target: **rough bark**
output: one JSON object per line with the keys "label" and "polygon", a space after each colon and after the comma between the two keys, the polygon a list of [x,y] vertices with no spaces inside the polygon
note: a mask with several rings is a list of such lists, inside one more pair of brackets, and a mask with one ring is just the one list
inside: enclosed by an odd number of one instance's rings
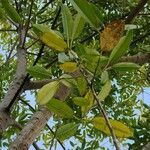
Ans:
{"label": "rough bark", "polygon": [[148,144],[144,146],[143,150],[150,150],[150,141]]}
{"label": "rough bark", "polygon": [[[150,53],[147,53],[143,54],[139,54],[131,56],[121,57],[123,58],[118,61],[119,62],[129,62],[136,63],[142,65],[146,63],[149,63],[150,57]],[[51,82],[54,80],[50,79],[45,79],[47,80],[34,81],[30,81],[30,82],[26,84],[24,89],[27,90],[34,90],[39,89],[46,84]],[[81,73],[80,72],[76,72],[72,75],[75,77],[81,76],[80,75]]]}
{"label": "rough bark", "polygon": [[[48,120],[52,115],[52,113],[46,107],[42,107],[41,109],[34,114],[32,118],[23,129],[18,136],[15,141],[11,144],[10,149],[11,150],[28,150],[28,149],[35,139],[40,133],[40,132],[44,127],[46,124]],[[54,97],[57,98],[58,98],[63,101],[69,94],[71,92],[70,89],[70,88],[63,84],[61,84],[59,88]]]}
{"label": "rough bark", "polygon": [[[51,115],[51,114],[47,109],[43,107],[37,112],[33,115],[32,120],[28,123],[26,127],[25,126],[21,132],[21,133],[11,146],[10,150],[11,149],[15,150],[20,149],[28,149],[28,148],[32,143],[37,135],[38,135],[45,125],[48,119]],[[9,89],[9,90],[4,98],[3,102],[0,105],[0,110],[4,110],[9,107],[10,103],[14,98],[16,93],[20,87],[26,74],[25,71],[25,70],[22,71],[22,74],[21,75],[19,70],[18,74],[16,71],[16,76],[13,83],[11,85]],[[131,21],[138,13],[141,10],[148,0],[141,0],[137,6],[137,7],[133,9],[133,10],[130,14],[126,20],[126,23],[131,22]],[[65,98],[67,97],[70,90],[69,89],[67,93],[67,88],[66,90],[62,89],[64,90],[57,92],[60,94],[64,94],[64,96],[60,95],[57,95],[59,99],[60,98],[62,97]],[[145,57],[141,60],[140,61],[138,56],[134,57],[134,61],[141,64],[145,61],[144,58],[149,58],[149,55]],[[3,120],[7,120],[7,118],[4,118],[2,117],[6,115],[0,115],[0,129],[4,130],[3,127],[5,127],[1,124],[3,124]],[[21,51],[21,52],[25,52],[25,51],[24,47],[20,47],[19,45],[18,50],[22,50]],[[23,69],[23,67],[19,62],[18,67],[21,69]],[[22,63],[22,59],[21,57],[20,59],[18,55],[18,61],[21,61]],[[129,60],[124,59],[124,61],[128,61]],[[129,58],[132,59],[132,56]],[[59,11],[58,15],[60,13]],[[24,77],[22,76],[23,74],[24,76]],[[46,83],[47,82],[43,83],[46,84]],[[36,87],[39,88],[39,87],[40,86]],[[63,87],[64,86],[60,87],[63,88]],[[43,120],[43,122],[40,121]],[[57,16],[56,19],[57,21]],[[43,119],[40,118],[42,117]],[[8,124],[10,123],[5,123]],[[22,31],[24,31],[23,29]],[[18,52],[19,55],[19,51]],[[23,56],[22,54],[21,56]],[[25,58],[24,60],[26,60]],[[20,64],[20,68],[19,66]],[[41,85],[40,83],[39,85]],[[1,111],[3,112],[5,111]],[[25,62],[24,63],[25,65]]]}
{"label": "rough bark", "polygon": [[[20,30],[19,35],[20,33],[19,43],[17,49],[17,68],[16,72],[15,77],[12,83],[10,84],[9,89],[4,98],[0,104],[0,133],[3,133],[10,124],[11,120],[12,120],[9,113],[11,108],[10,104],[14,99],[15,96],[18,91],[18,90],[22,84],[23,81],[26,75],[26,49],[24,48],[25,38],[25,34],[26,32],[24,27],[20,27]],[[5,114],[6,113],[8,114]]]}
{"label": "rough bark", "polygon": [[51,116],[52,115],[50,111],[45,107],[41,107],[33,116],[32,118],[23,129],[18,137],[11,146],[10,149],[11,150],[27,150],[32,143],[34,142],[36,136],[37,137],[40,133],[40,132],[44,127],[46,124],[48,120]]}
{"label": "rough bark", "polygon": [[150,53],[146,53],[144,54],[139,54],[131,56],[123,57],[122,58],[120,61],[123,62],[131,62],[136,63],[141,65],[149,62],[150,58]]}

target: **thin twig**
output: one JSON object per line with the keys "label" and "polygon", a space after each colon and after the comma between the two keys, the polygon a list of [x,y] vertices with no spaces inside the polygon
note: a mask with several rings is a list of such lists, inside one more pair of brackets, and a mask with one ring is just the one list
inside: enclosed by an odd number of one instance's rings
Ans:
{"label": "thin twig", "polygon": [[14,50],[19,38],[17,38],[10,51],[8,57],[7,55],[6,62],[5,62],[6,64],[9,60],[13,51]]}
{"label": "thin twig", "polygon": [[18,30],[14,29],[0,29],[1,32],[12,32],[10,31],[15,32]]}
{"label": "thin twig", "polygon": [[50,4],[55,0],[51,0],[43,6],[35,15],[36,16],[41,14],[45,11],[46,7],[50,6],[48,5]]}
{"label": "thin twig", "polygon": [[[55,29],[55,26],[61,12],[61,7],[60,7],[53,22],[51,28],[51,29]],[[65,0],[62,0],[62,3],[65,3]]]}
{"label": "thin twig", "polygon": [[88,80],[85,74],[83,69],[81,67],[80,70],[82,74],[86,80],[93,94],[94,98],[96,101],[98,106],[99,112],[101,112],[105,120],[111,134],[113,141],[114,144],[116,148],[116,150],[120,150],[119,146],[117,142],[117,139],[111,124],[103,107],[100,101],[95,92],[95,91],[91,85],[91,84]]}

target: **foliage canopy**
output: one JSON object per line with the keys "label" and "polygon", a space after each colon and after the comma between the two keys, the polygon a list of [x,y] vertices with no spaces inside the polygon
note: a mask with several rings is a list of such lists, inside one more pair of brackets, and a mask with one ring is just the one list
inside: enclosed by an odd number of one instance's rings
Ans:
{"label": "foliage canopy", "polygon": [[[68,149],[66,148],[81,150],[108,149],[105,143],[109,143],[109,149],[118,148],[120,144],[122,149],[141,149],[150,142],[150,106],[144,102],[144,99],[139,99],[138,95],[143,91],[143,87],[149,87],[150,81],[150,60],[150,6],[148,0],[131,0],[127,1],[113,0],[98,1],[84,0],[29,0],[14,0],[16,1],[0,0],[0,42],[1,46],[0,61],[0,132],[1,139],[0,144],[0,149],[17,147],[19,149],[18,143],[25,144],[27,149],[32,143],[35,149],[53,149]],[[25,134],[28,130],[31,133]],[[24,135],[25,140],[22,140]]]}

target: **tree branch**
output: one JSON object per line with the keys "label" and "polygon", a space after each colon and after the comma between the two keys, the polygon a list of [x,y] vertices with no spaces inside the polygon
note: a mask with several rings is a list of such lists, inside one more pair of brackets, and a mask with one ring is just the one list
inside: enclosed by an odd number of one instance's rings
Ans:
{"label": "tree branch", "polygon": [[130,14],[129,14],[125,20],[126,25],[127,24],[131,22],[138,14],[143,8],[144,6],[148,1],[149,0],[140,0],[138,4],[136,4],[138,5],[134,7]]}
{"label": "tree branch", "polygon": [[11,144],[10,149],[11,150],[19,150],[23,149],[24,150],[28,150],[29,146],[34,142],[35,137],[36,137],[41,133],[39,132],[43,129],[47,122],[49,118],[52,114],[51,113],[47,108],[43,107],[41,107],[40,110],[35,113],[32,118],[22,130],[18,136],[18,138]]}
{"label": "tree branch", "polygon": [[[31,111],[34,112],[35,112],[35,110],[30,104],[25,101],[21,99],[20,99],[22,103],[23,103],[28,106]],[[48,124],[46,124],[46,126],[50,131],[54,136],[55,134]],[[57,139],[57,140],[63,149],[65,149],[65,148],[61,141]],[[33,142],[33,144],[34,144],[34,143]]]}
{"label": "tree branch", "polygon": [[[21,148],[25,150],[28,150],[29,146],[33,143],[34,139],[40,134],[40,132],[45,126],[48,120],[52,115],[52,113],[45,107],[41,107],[33,116],[32,118],[26,125],[15,140],[11,145],[10,148],[10,150],[20,150]],[[57,92],[54,97],[57,98],[58,98],[63,101],[70,93],[70,88],[66,86],[63,84],[61,84]]]}
{"label": "tree branch", "polygon": [[[123,57],[119,60],[117,61],[120,62],[129,62],[136,63],[142,65],[149,62],[150,58],[150,53],[144,53],[146,54],[141,54],[130,56]],[[24,89],[27,90],[34,90],[39,89],[46,84],[51,82],[55,80],[53,79],[45,79],[47,80],[32,81],[30,81],[30,82],[26,84]]]}
{"label": "tree branch", "polygon": [[145,145],[143,149],[141,150],[150,150],[150,142],[146,145]]}

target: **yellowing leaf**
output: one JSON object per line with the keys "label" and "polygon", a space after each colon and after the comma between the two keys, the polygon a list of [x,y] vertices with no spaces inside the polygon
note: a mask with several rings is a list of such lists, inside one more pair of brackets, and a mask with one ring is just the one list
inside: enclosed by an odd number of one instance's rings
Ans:
{"label": "yellowing leaf", "polygon": [[77,87],[80,94],[82,97],[85,93],[87,88],[87,82],[83,76],[79,77],[77,79]]}
{"label": "yellowing leaf", "polygon": [[61,63],[60,68],[66,72],[75,72],[73,71],[77,70],[77,63],[75,62],[66,62],[62,64]]}
{"label": "yellowing leaf", "polygon": [[74,135],[77,130],[78,126],[78,124],[71,123],[67,123],[69,124],[66,124],[62,126],[59,128],[58,129],[56,133],[56,138],[60,140],[60,141],[64,141],[64,140],[69,138],[70,137]]}
{"label": "yellowing leaf", "polygon": [[103,31],[100,35],[100,46],[102,51],[112,51],[115,46],[116,46],[120,39],[123,34],[123,32],[125,28],[125,24],[123,20],[116,20],[106,25]]}
{"label": "yellowing leaf", "polygon": [[35,24],[34,26],[33,24],[33,30],[37,35],[43,43],[44,43],[48,46],[56,50],[60,51],[64,51],[67,47],[67,45],[65,41],[55,32],[48,27],[49,26],[39,24]]}
{"label": "yellowing leaf", "polygon": [[101,101],[105,99],[109,94],[111,89],[111,82],[109,79],[104,85],[101,90],[99,94],[98,95],[99,100],[101,100]]}
{"label": "yellowing leaf", "polygon": [[56,49],[54,50],[63,51],[67,48],[67,45],[62,38],[61,38],[56,34],[53,32],[45,32],[45,34],[44,32],[40,38],[44,43],[50,47]]}
{"label": "yellowing leaf", "polygon": [[85,98],[81,97],[75,97],[72,99],[75,104],[79,106],[83,106],[88,105],[87,100]]}
{"label": "yellowing leaf", "polygon": [[[133,135],[133,133],[127,126],[120,122],[115,120],[109,119],[110,122],[114,131],[116,136],[119,138],[123,138],[132,137]],[[104,118],[102,117],[95,117],[94,119],[93,117],[92,123],[96,129],[97,129],[103,132],[108,135],[111,135],[108,127],[106,123]]]}
{"label": "yellowing leaf", "polygon": [[94,98],[93,94],[91,90],[90,90],[86,93],[85,97],[84,97],[87,102],[87,105],[81,107],[81,110],[83,114],[87,113],[89,109],[93,106],[94,102]]}
{"label": "yellowing leaf", "polygon": [[50,100],[46,105],[50,110],[51,111],[58,115],[59,116],[65,118],[72,118],[73,116],[73,111],[72,110],[66,103],[59,100],[53,98],[53,99]]}
{"label": "yellowing leaf", "polygon": [[58,89],[59,85],[59,82],[58,81],[54,81],[52,82],[51,82],[43,86],[38,92],[37,97],[37,102],[40,104],[38,105],[43,105],[47,103],[51,100]]}

